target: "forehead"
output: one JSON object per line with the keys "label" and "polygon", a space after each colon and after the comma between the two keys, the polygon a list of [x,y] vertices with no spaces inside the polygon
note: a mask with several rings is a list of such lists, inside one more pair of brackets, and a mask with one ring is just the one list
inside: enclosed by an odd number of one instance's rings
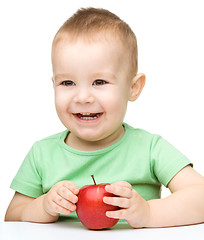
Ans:
{"label": "forehead", "polygon": [[99,34],[93,38],[89,36],[71,36],[67,34],[66,35],[62,34],[64,35],[58,37],[53,44],[52,51],[52,63],[56,63],[56,59],[57,57],[59,62],[59,58],[64,56],[69,57],[84,57],[88,58],[91,56],[87,55],[82,55],[86,53],[89,54],[95,54],[96,59],[105,54],[107,55],[107,57],[112,54],[112,59],[114,59],[114,55],[116,55],[115,57],[125,58],[125,56],[128,52],[125,46],[125,44],[123,44],[119,38],[116,38],[112,36],[104,35]]}
{"label": "forehead", "polygon": [[68,74],[73,76],[73,72],[75,76],[79,75],[94,74],[101,75],[98,73],[105,73],[112,78],[111,73],[119,76],[121,73],[126,75],[128,70],[129,73],[127,55],[125,49],[121,41],[115,41],[101,39],[96,41],[88,41],[81,38],[75,39],[75,41],[66,38],[62,38],[53,48],[52,60],[53,68],[53,73],[55,77],[64,74]]}
{"label": "forehead", "polygon": [[[128,43],[123,41],[118,34],[110,31],[101,31],[103,32],[84,34],[72,34],[65,32],[58,34],[55,38],[53,42],[52,53],[52,66],[53,74],[55,75],[59,73],[68,69],[74,62],[78,64],[89,61],[92,66],[92,68],[96,67],[99,72],[102,68],[102,66],[108,66],[108,62],[112,64],[118,69],[118,66],[120,66],[120,71],[125,71],[128,76],[132,74],[132,64],[131,51]],[[95,61],[92,61],[94,64],[91,63],[91,59],[95,58]],[[99,61],[102,61],[107,63],[103,64]]]}

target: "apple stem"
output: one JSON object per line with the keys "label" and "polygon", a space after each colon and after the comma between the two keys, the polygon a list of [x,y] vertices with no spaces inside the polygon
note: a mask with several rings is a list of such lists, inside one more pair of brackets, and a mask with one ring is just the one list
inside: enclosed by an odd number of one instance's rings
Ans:
{"label": "apple stem", "polygon": [[95,185],[96,185],[95,178],[94,180],[94,175],[91,175],[92,178]]}

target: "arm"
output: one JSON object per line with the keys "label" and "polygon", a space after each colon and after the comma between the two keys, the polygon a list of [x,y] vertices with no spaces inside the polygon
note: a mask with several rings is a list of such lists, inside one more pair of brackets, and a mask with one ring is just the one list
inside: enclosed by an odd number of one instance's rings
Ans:
{"label": "arm", "polygon": [[31,197],[26,196],[17,192],[16,192],[7,210],[5,217],[5,221],[21,221],[42,222],[53,222],[57,221],[58,217],[59,216],[53,216],[49,214],[44,210],[43,205],[43,200],[45,196],[46,195],[43,195],[36,199]]}
{"label": "arm", "polygon": [[149,204],[151,215],[149,225],[155,227],[164,226],[172,226],[185,225],[199,223],[204,222],[204,177],[200,175],[189,166],[187,166],[178,173],[170,182],[168,186],[172,194],[164,199],[158,200],[151,200],[148,202]]}
{"label": "arm", "polygon": [[37,198],[32,198],[16,192],[6,212],[5,221],[16,221],[41,222],[47,223],[54,222],[58,220],[60,214],[64,214],[69,215],[72,211],[76,210],[76,206],[74,205],[78,200],[77,196],[74,194],[78,194],[79,190],[75,185],[75,184],[69,181],[61,181],[56,184],[51,188],[49,192]]}
{"label": "arm", "polygon": [[119,198],[111,198],[106,197],[103,202],[118,206],[122,208],[121,210],[108,212],[105,214],[109,217],[125,219],[133,228],[152,227],[163,227],[185,225],[204,222],[204,178],[196,172],[189,166],[187,166],[178,173],[170,182],[168,186],[172,194],[164,199],[158,199],[146,201],[134,190],[132,188],[130,184],[126,182],[121,182],[115,183],[106,187],[106,190],[121,197]]}

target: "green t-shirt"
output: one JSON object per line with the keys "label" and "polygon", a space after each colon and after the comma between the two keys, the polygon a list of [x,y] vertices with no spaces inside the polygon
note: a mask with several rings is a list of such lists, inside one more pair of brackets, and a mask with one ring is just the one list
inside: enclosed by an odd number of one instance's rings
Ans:
{"label": "green t-shirt", "polygon": [[[34,144],[24,160],[21,166],[12,182],[10,187],[16,191],[25,195],[36,198],[49,191],[52,186],[58,182],[64,180],[68,180],[74,182],[80,188],[84,185],[94,184],[90,176],[93,174],[97,183],[113,183],[117,181],[128,181],[132,186],[145,200],[156,199],[161,197],[161,184],[167,186],[170,180],[183,168],[191,163],[188,159],[175,148],[160,136],[148,132],[140,129],[135,129],[124,123],[125,132],[122,138],[112,145],[100,150],[92,151],[80,151],[72,148],[65,144],[65,139],[69,133],[68,130],[46,138]],[[71,217],[77,218],[76,212],[72,212]]]}

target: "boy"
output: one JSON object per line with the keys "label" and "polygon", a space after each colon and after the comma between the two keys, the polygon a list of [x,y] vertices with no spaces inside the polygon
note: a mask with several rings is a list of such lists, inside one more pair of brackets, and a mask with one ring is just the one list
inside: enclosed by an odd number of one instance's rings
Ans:
{"label": "boy", "polygon": [[[94,174],[98,182],[108,182],[113,184],[105,187],[108,192],[114,193],[118,197],[110,198],[106,197],[102,200],[108,204],[119,206],[121,210],[106,212],[107,217],[126,220],[133,228],[177,226],[179,225],[199,223],[204,221],[204,178],[192,169],[192,165],[189,160],[160,136],[151,134],[143,130],[133,128],[123,122],[128,101],[135,101],[141,93],[145,83],[145,74],[137,74],[137,46],[136,37],[128,25],[111,12],[101,9],[88,8],[80,10],[64,23],[54,38],[52,50],[53,82],[55,93],[55,102],[57,113],[61,121],[68,130],[44,139],[35,143],[25,159],[11,185],[16,192],[7,210],[5,221],[56,222],[61,214],[74,221],[77,217],[75,211],[80,187],[91,183],[90,175]],[[167,186],[173,194],[164,199],[160,199],[161,184]]]}

